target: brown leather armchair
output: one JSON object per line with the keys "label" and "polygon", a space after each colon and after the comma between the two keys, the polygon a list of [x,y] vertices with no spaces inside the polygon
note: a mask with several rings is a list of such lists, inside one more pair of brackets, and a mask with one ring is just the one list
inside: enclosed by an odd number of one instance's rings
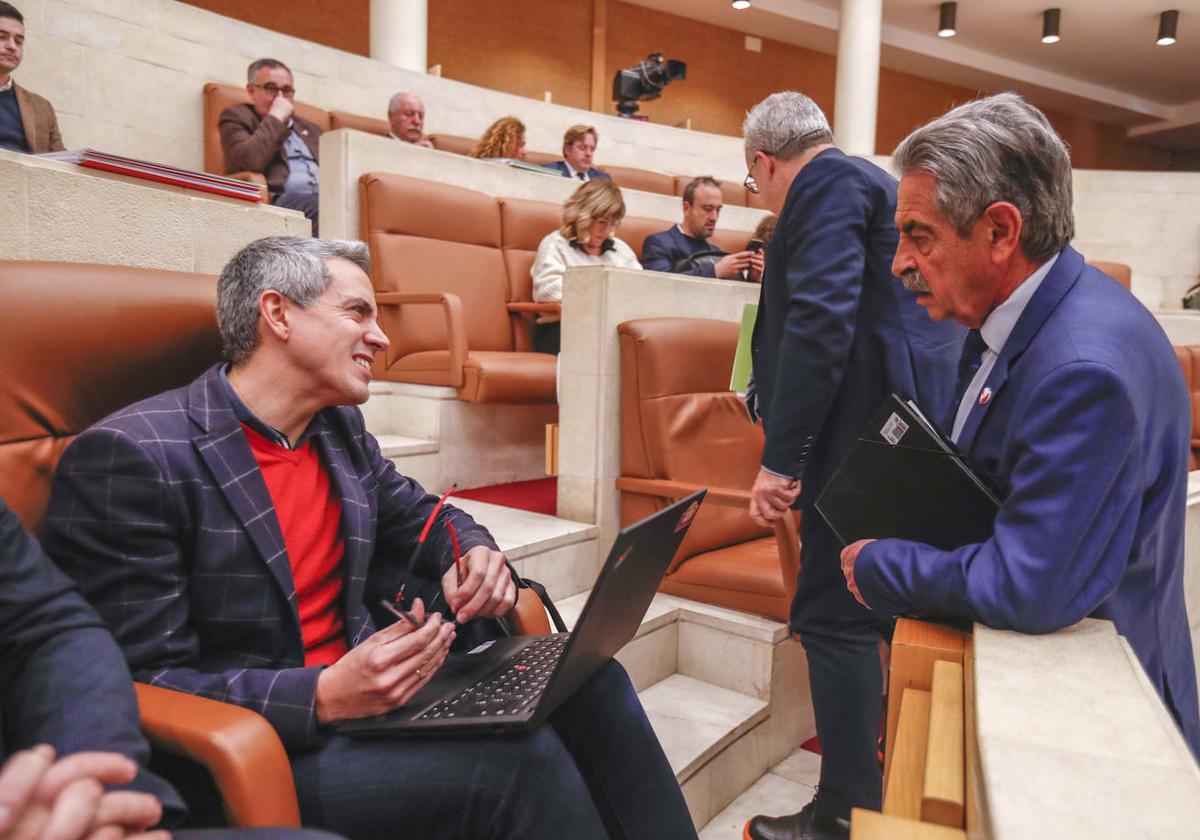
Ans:
{"label": "brown leather armchair", "polygon": [[1132,272],[1131,266],[1122,263],[1088,260],[1088,264],[1096,268],[1116,280],[1127,289],[1131,289]]}
{"label": "brown leather armchair", "polygon": [[[735,206],[747,206],[748,192],[742,184],[718,180],[719,186],[724,204]],[[674,195],[682,196],[687,185],[693,180],[693,176],[674,176]]]}
{"label": "brown leather armchair", "polygon": [[[216,284],[213,276],[128,267],[65,263],[0,261],[0,302],[5,314],[4,330],[0,330],[0,490],[0,495],[21,518],[25,527],[37,534],[42,523],[53,471],[62,452],[78,432],[122,406],[189,381],[221,357],[214,312]],[[234,824],[244,826],[299,826],[299,812],[288,758],[274,729],[263,717],[248,709],[140,683],[137,688],[144,731],[155,749],[198,762],[210,771],[224,800],[226,816]],[[509,622],[519,632],[549,633],[549,623],[535,594],[524,589]]]}
{"label": "brown leather armchair", "polygon": [[748,516],[749,490],[759,467],[763,443],[761,427],[751,424],[738,397],[727,390],[738,333],[737,323],[683,318],[655,318],[626,322],[618,326],[621,356],[621,476],[616,483],[621,492],[621,520],[628,525],[701,486],[710,488],[706,501],[659,588],[666,593],[786,621],[799,569],[799,546],[794,517],[786,516],[772,532],[755,524]]}
{"label": "brown leather armchair", "polygon": [[385,119],[374,118],[341,111],[329,111],[330,126],[329,130],[350,129],[385,137],[389,136],[391,129],[390,123]]}

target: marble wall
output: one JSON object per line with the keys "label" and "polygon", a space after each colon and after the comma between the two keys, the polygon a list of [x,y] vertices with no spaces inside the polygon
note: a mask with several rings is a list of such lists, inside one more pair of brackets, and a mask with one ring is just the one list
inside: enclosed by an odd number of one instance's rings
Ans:
{"label": "marble wall", "polygon": [[0,258],[16,260],[46,260],[126,265],[217,274],[235,251],[254,239],[270,235],[311,235],[311,223],[297,212],[145,181],[51,160],[0,150],[0,207],[5,208],[4,223],[0,225]]}

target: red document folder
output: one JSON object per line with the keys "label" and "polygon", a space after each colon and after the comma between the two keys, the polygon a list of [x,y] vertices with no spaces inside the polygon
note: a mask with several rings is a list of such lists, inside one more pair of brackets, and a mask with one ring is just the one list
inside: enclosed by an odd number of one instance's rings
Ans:
{"label": "red document folder", "polygon": [[47,153],[38,156],[125,175],[253,202],[261,202],[267,200],[263,189],[259,185],[236,179],[116,155],[88,148]]}

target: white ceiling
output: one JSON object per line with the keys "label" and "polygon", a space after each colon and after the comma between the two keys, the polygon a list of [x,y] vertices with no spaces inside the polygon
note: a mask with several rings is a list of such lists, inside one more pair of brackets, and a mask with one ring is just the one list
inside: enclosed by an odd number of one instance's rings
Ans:
{"label": "white ceiling", "polygon": [[[1200,148],[1200,0],[958,0],[956,37],[945,39],[936,37],[939,0],[883,0],[882,63],[892,69],[982,90],[1016,90],[1043,107],[1130,127],[1131,137],[1171,148]],[[634,4],[829,53],[836,52],[840,0],[754,0],[750,10],[734,11],[727,0],[626,0]],[[1165,48],[1154,44],[1160,12],[1173,8],[1179,10],[1178,42]],[[1061,8],[1061,42],[1050,46],[1040,43],[1042,10],[1052,5]]]}

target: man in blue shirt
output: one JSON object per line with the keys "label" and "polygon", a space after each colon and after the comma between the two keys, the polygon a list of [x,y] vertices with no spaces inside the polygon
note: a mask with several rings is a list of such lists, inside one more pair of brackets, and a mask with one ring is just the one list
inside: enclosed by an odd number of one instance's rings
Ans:
{"label": "man in blue shirt", "polygon": [[[725,279],[740,279],[743,271],[749,271],[749,278],[757,282],[761,279],[763,260],[761,252],[743,251],[728,255],[709,241],[714,233],[723,205],[722,196],[718,182],[710,176],[700,176],[688,183],[682,195],[683,221],[669,230],[647,236],[643,245],[643,268],[656,271],[675,272],[692,276]],[[686,265],[679,265],[693,254],[708,253],[712,258],[698,260]]]}

